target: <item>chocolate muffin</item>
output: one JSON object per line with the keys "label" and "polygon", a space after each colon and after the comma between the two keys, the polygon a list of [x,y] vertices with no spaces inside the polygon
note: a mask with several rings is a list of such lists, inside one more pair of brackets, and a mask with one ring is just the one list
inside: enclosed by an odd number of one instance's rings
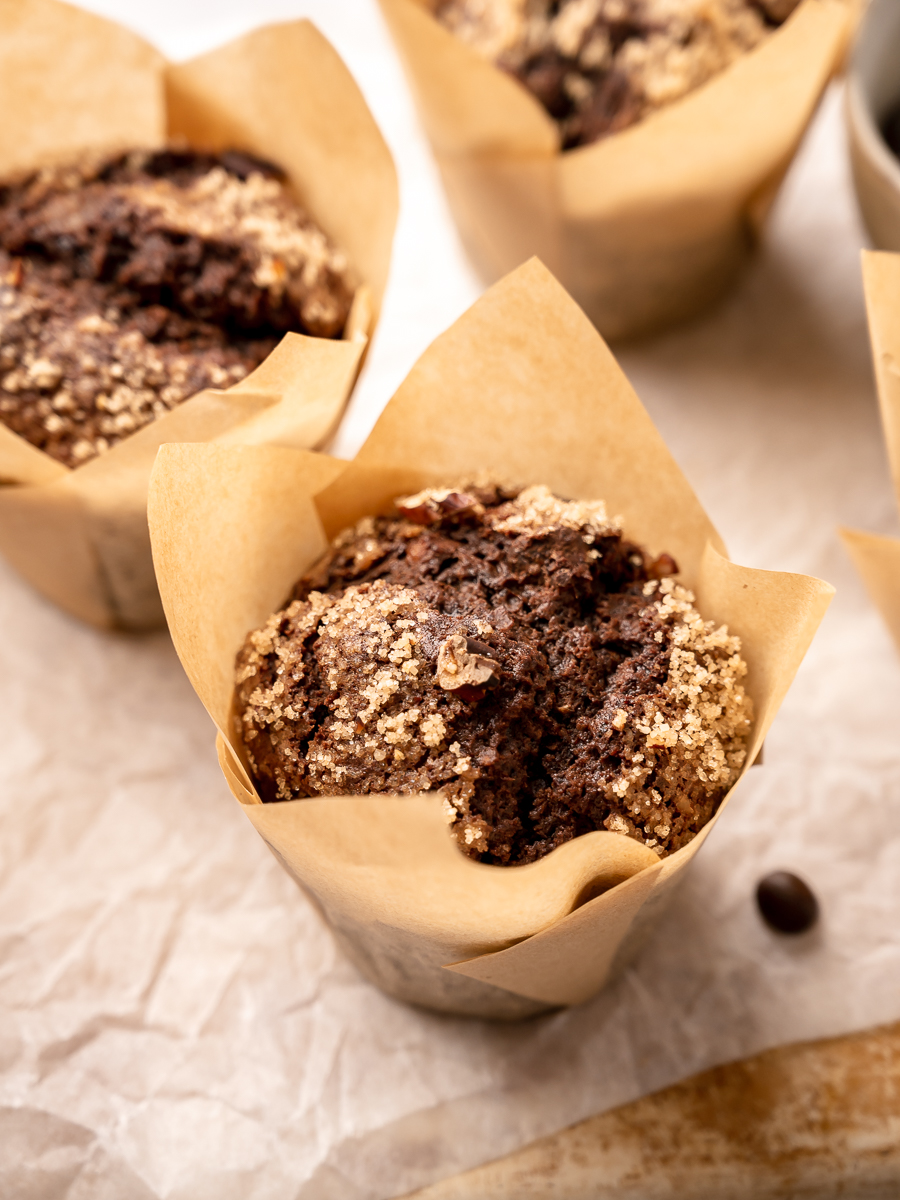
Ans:
{"label": "chocolate muffin", "polygon": [[205,387],[229,387],[258,366],[286,331],[339,338],[346,323],[355,290],[348,261],[290,196],[280,168],[241,152],[211,154],[173,148],[157,151],[138,151],[46,169],[0,186],[0,421],[67,465],[78,466]]}
{"label": "chocolate muffin", "polygon": [[788,17],[800,0],[436,0],[435,15],[448,29],[525,85],[559,124],[564,149],[587,144],[626,128],[705,83],[741,55],[761,43],[771,30]]}
{"label": "chocolate muffin", "polygon": [[486,863],[529,863],[579,834],[603,829],[630,836],[664,855],[686,844],[711,817],[744,763],[753,710],[740,682],[746,671],[737,638],[699,616],[670,556],[652,557],[625,537],[600,502],[565,502],[541,486],[515,493],[493,486],[430,490],[397,501],[395,517],[367,517],[338,537],[322,561],[296,585],[286,607],[249,635],[237,658],[236,731],[264,802],[322,795],[440,791],[452,830],[464,852]]}

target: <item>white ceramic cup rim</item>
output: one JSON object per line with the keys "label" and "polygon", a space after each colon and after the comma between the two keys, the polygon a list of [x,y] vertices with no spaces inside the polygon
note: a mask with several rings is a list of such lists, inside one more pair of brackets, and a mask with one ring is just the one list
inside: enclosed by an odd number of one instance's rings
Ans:
{"label": "white ceramic cup rim", "polygon": [[[872,0],[860,28],[847,75],[847,100],[848,118],[859,148],[869,161],[900,195],[900,160],[887,144],[880,125],[888,114],[900,104],[900,41],[900,5],[897,0]],[[882,37],[883,27],[893,17],[896,23],[886,43]],[[880,91],[884,92],[876,104],[875,93]],[[889,76],[888,86],[884,81],[885,74]]]}

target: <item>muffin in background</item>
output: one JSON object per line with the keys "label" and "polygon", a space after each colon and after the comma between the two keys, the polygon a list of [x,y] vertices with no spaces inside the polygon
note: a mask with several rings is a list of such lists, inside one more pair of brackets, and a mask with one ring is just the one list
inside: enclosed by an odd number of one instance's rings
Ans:
{"label": "muffin in background", "polygon": [[832,73],[842,58],[853,13],[852,0],[802,0],[795,6],[737,0],[565,0],[379,0],[407,71],[460,234],[478,270],[492,282],[535,255],[548,266],[607,339],[641,336],[695,315],[724,296],[748,261],[767,212]]}
{"label": "muffin in background", "polygon": [[0,43],[0,171],[5,201],[0,270],[3,328],[0,364],[0,552],[28,583],[67,612],[100,628],[139,631],[164,625],[145,517],[148,478],[159,444],[185,440],[316,446],[331,434],[355,382],[388,276],[397,206],[397,180],[390,154],[356,84],[333,48],[307,20],[262,27],[195,59],[174,64],[126,28],[56,0],[8,0]]}
{"label": "muffin in background", "polygon": [[109,158],[83,157],[0,183],[0,422],[58,461],[72,468],[95,457],[205,388],[227,388],[241,381],[266,358],[286,331],[331,338],[343,335],[356,289],[348,260],[289,194],[283,169],[249,154],[230,150],[215,154],[175,146],[160,150],[132,150]]}
{"label": "muffin in background", "polygon": [[586,145],[626,129],[698,88],[759,44],[793,12],[800,0],[438,0],[434,14],[451,32],[524,85],[559,125],[562,149]]}

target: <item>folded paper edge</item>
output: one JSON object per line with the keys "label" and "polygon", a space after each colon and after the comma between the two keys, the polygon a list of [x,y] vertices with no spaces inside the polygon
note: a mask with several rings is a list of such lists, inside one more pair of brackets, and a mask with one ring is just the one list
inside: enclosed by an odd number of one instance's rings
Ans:
{"label": "folded paper edge", "polygon": [[[825,81],[837,71],[854,14],[853,0],[801,0],[800,4],[781,25],[774,29],[767,39],[717,73],[698,87],[650,114],[644,120],[620,132],[631,140],[643,140],[640,133],[654,117],[669,112],[689,103],[698,92],[713,88],[745,58],[764,49],[796,21],[801,11],[831,9],[842,19],[835,35],[835,48],[828,66]],[[481,158],[490,156],[519,162],[533,156],[535,161],[548,158],[553,161],[576,160],[586,161],[604,154],[604,149],[610,142],[609,138],[565,151],[558,147],[550,153],[536,149],[530,157],[512,145],[506,154],[501,146],[472,146],[464,150],[450,153],[435,145],[437,156]],[[425,17],[448,38],[460,45],[471,62],[490,69],[505,82],[509,78],[497,65],[482,57],[472,48],[439,23],[422,0],[378,0],[391,31],[404,20],[396,16],[397,11],[408,10]],[[780,164],[773,164],[772,171],[758,183],[758,212],[766,208],[765,194],[771,187],[773,197],[783,172]],[[530,107],[535,107],[543,117],[545,110],[523,84],[513,80]],[[394,34],[404,62],[411,61],[405,44]],[[394,19],[386,14],[393,9]],[[556,123],[549,119],[554,129]],[[753,196],[748,203],[752,206]]]}
{"label": "folded paper edge", "polygon": [[[777,577],[784,581],[784,593],[797,595],[809,610],[804,621],[794,621],[794,627],[789,620],[782,623],[789,630],[793,630],[793,638],[789,634],[787,643],[793,650],[788,656],[788,661],[794,664],[795,670],[833,594],[833,590],[829,584],[810,576],[795,575],[787,572],[757,571],[732,564],[711,545],[709,539],[717,537],[702,508],[699,515],[703,518],[703,526],[707,531],[707,541],[698,543],[705,547],[702,556],[705,560],[711,553],[716,561],[728,568],[763,578]],[[567,304],[573,307],[561,306],[560,294],[565,297],[565,292],[540,263],[532,262],[521,267],[512,274],[520,276],[517,281],[498,284],[494,304],[499,296],[502,301],[496,311],[489,309],[485,324],[486,329],[492,328],[497,319],[510,320],[510,312],[517,312],[516,304],[521,302],[521,295],[517,290],[524,282],[529,303],[533,308],[535,302],[532,293],[536,291],[538,298],[537,312],[544,312],[540,305],[549,305],[549,310],[565,316],[560,328],[567,336],[574,333],[580,337],[581,322],[584,321],[592,339],[602,340],[593,328],[587,325],[586,319],[578,310],[578,320],[575,319],[575,304],[566,296]],[[667,878],[674,873],[678,863],[697,850],[704,840],[705,832],[701,831],[693,841],[683,850],[681,859],[677,859],[677,854],[672,856],[658,867],[655,863],[636,873],[631,879],[639,878],[651,871],[658,871]],[[493,969],[496,963],[492,956],[496,954],[507,954],[507,960],[516,958],[516,946],[508,947],[504,950],[492,950],[471,960],[461,960],[453,964],[444,964],[452,968],[456,967],[459,974],[465,974],[463,967],[464,962],[477,962],[481,964],[477,969]],[[578,906],[574,910],[570,909],[560,920],[541,930],[541,935],[547,938],[552,930],[558,928],[562,922],[581,910]],[[343,473],[353,470],[354,463],[341,464],[333,478],[336,481]],[[646,415],[638,398],[629,386],[628,391],[634,404]],[[538,935],[538,930],[519,941],[518,946],[527,946],[528,942]],[[436,433],[427,411],[422,415],[431,433]],[[774,714],[774,706],[770,704],[764,712],[763,717],[769,720]],[[625,884],[617,884],[604,895],[615,894]],[[380,456],[376,453],[370,466],[377,468],[381,461]],[[570,999],[555,1001],[541,996],[541,1001],[571,1003],[576,1001]],[[192,452],[184,448],[173,448],[179,455],[183,456]],[[599,896],[594,908],[602,907],[603,896]],[[241,803],[240,791],[232,787],[233,793]],[[608,358],[604,357],[603,362],[616,363],[610,354]],[[505,990],[515,992],[516,988],[511,988],[498,982]],[[672,459],[673,470],[681,476],[680,471]],[[320,493],[313,488],[311,498],[317,497]],[[465,314],[454,324],[458,325],[465,320]],[[249,806],[244,802],[245,811],[249,817]],[[615,364],[615,371],[620,374],[622,369]],[[655,437],[660,436],[650,422]],[[426,371],[424,378],[427,385],[429,375]],[[667,462],[671,457],[666,447]],[[587,903],[580,908],[588,908],[591,902]],[[483,297],[479,304],[485,304],[485,298]],[[573,344],[577,346],[583,343],[577,341]],[[705,829],[709,830],[712,826],[711,822]],[[716,615],[711,608],[710,616]],[[760,725],[763,735],[766,730]],[[593,987],[600,986],[594,981]],[[334,483],[325,485],[326,489]],[[788,683],[792,677],[792,673],[788,678]],[[671,864],[667,869],[666,862]],[[304,801],[296,801],[297,805]],[[520,950],[519,955],[525,952]],[[199,453],[203,453],[202,447]],[[534,865],[540,867],[540,863]],[[740,632],[739,626],[736,631]]]}
{"label": "folded paper edge", "polygon": [[[399,205],[396,170],[390,150],[356,81],[336,50],[313,22],[306,17],[280,22],[272,21],[216,46],[211,50],[183,62],[170,60],[142,37],[114,19],[78,9],[86,18],[99,27],[123,31],[147,52],[162,86],[168,72],[186,69],[257,34],[264,34],[280,25],[306,27],[333,52],[368,117],[393,183],[394,200],[392,230],[386,254],[389,271]],[[379,317],[380,301],[369,281],[363,278],[356,288],[342,337],[338,341],[361,346],[352,380],[341,407],[314,444],[321,445],[332,435],[338,424],[364,364]],[[96,460],[71,468],[60,462],[0,422],[0,439],[15,439],[17,457],[33,461],[35,467],[18,476],[5,475],[0,480],[0,487],[41,487],[69,476],[76,477],[83,468],[92,466]],[[252,377],[266,365],[283,343],[283,339],[270,355],[242,381],[226,390],[226,394],[261,390],[252,383]],[[132,435],[123,439],[101,457],[106,461],[122,446],[130,443]],[[71,8],[57,0],[42,0],[46,7]],[[163,96],[163,119],[166,119],[166,102]],[[166,413],[157,421],[164,421],[170,414]],[[195,395],[216,389],[203,389]],[[386,278],[380,286],[383,291]]]}
{"label": "folded paper edge", "polygon": [[845,527],[838,527],[838,533],[844,547],[863,583],[871,601],[882,617],[898,650],[900,650],[900,539]]}
{"label": "folded paper edge", "polygon": [[[563,989],[555,988],[552,978],[546,986],[521,983],[520,975],[531,976],[527,961],[537,946],[539,954],[544,946],[552,959],[554,939],[563,939],[589,919],[586,915],[578,916],[586,909],[596,910],[609,904],[603,897],[620,891],[629,892],[633,880],[654,872],[652,883],[622,932],[619,943],[621,947],[662,877],[670,877],[688,866],[717,822],[720,815],[750,768],[760,762],[766,735],[832,600],[836,589],[830,584],[811,575],[743,567],[730,561],[708,543],[706,553],[722,564],[744,572],[796,582],[807,594],[807,602],[793,622],[793,666],[781,690],[772,696],[764,712],[758,714],[747,760],[739,776],[723,799],[713,817],[688,844],[658,863],[645,868],[587,904],[576,907],[553,924],[513,946],[444,965],[444,969],[500,987],[533,1000],[553,1004],[578,1004],[597,992],[597,974],[603,974],[604,964],[596,971],[585,970],[588,980]],[[900,559],[900,542],[897,541],[898,563]]]}

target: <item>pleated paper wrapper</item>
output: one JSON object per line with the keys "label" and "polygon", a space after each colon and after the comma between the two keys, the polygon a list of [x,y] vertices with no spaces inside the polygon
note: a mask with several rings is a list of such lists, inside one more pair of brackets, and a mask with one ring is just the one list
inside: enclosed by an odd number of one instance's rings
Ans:
{"label": "pleated paper wrapper", "polygon": [[[899,506],[900,502],[900,254],[884,252],[863,251],[863,278],[876,385],[890,467]],[[842,540],[861,576],[873,601],[881,612],[895,642],[900,650],[900,540],[853,529],[841,529]]]}
{"label": "pleated paper wrapper", "polygon": [[535,254],[545,262],[607,338],[631,337],[691,316],[725,292],[744,263],[825,86],[842,57],[854,9],[849,0],[803,0],[792,16],[762,43],[703,86],[632,127],[589,146],[560,152],[557,125],[526,89],[444,28],[431,14],[431,0],[380,0],[417,100],[419,111],[439,164],[452,211],[472,259],[486,278],[493,281]]}
{"label": "pleated paper wrapper", "polygon": [[587,1000],[628,958],[702,844],[712,823],[687,846],[663,860],[634,839],[603,831],[573,839],[534,864],[502,868],[469,861],[451,840],[438,795],[327,797],[261,804],[230,733],[235,656],[247,634],[283,605],[294,581],[322,554],[331,536],[363,515],[384,511],[394,496],[481,473],[525,484],[543,483],[566,498],[605,498],[610,511],[623,514],[626,534],[653,553],[673,553],[702,613],[741,635],[756,719],[747,762],[752,762],[830,600],[831,586],[809,577],[737,567],[602,339],[551,274],[534,259],[493,287],[423,354],[387,407],[356,459],[348,464],[321,455],[268,446],[172,445],[161,447],[151,482],[149,515],[158,579],[172,637],[190,679],[218,728],[220,762],[234,796],[279,861],[319,906],[345,950],[365,975],[395,997],[450,1012],[510,1018]]}
{"label": "pleated paper wrapper", "polygon": [[360,282],[342,342],[288,335],[258,370],[230,390],[202,392],[96,459],[70,470],[0,424],[0,552],[42,593],[74,615],[101,627],[136,630],[162,626],[164,619],[153,572],[146,518],[146,495],[150,469],[158,446],[174,440],[311,447],[320,444],[335,426],[354,382],[377,315],[388,271],[397,207],[397,185],[392,159],[356,85],[329,42],[306,20],[263,28],[188,63],[173,65],[127,29],[54,0],[3,0],[0,11],[0,177],[89,151],[159,146],[174,136],[202,149],[240,148],[281,164],[304,207],[347,254]]}

